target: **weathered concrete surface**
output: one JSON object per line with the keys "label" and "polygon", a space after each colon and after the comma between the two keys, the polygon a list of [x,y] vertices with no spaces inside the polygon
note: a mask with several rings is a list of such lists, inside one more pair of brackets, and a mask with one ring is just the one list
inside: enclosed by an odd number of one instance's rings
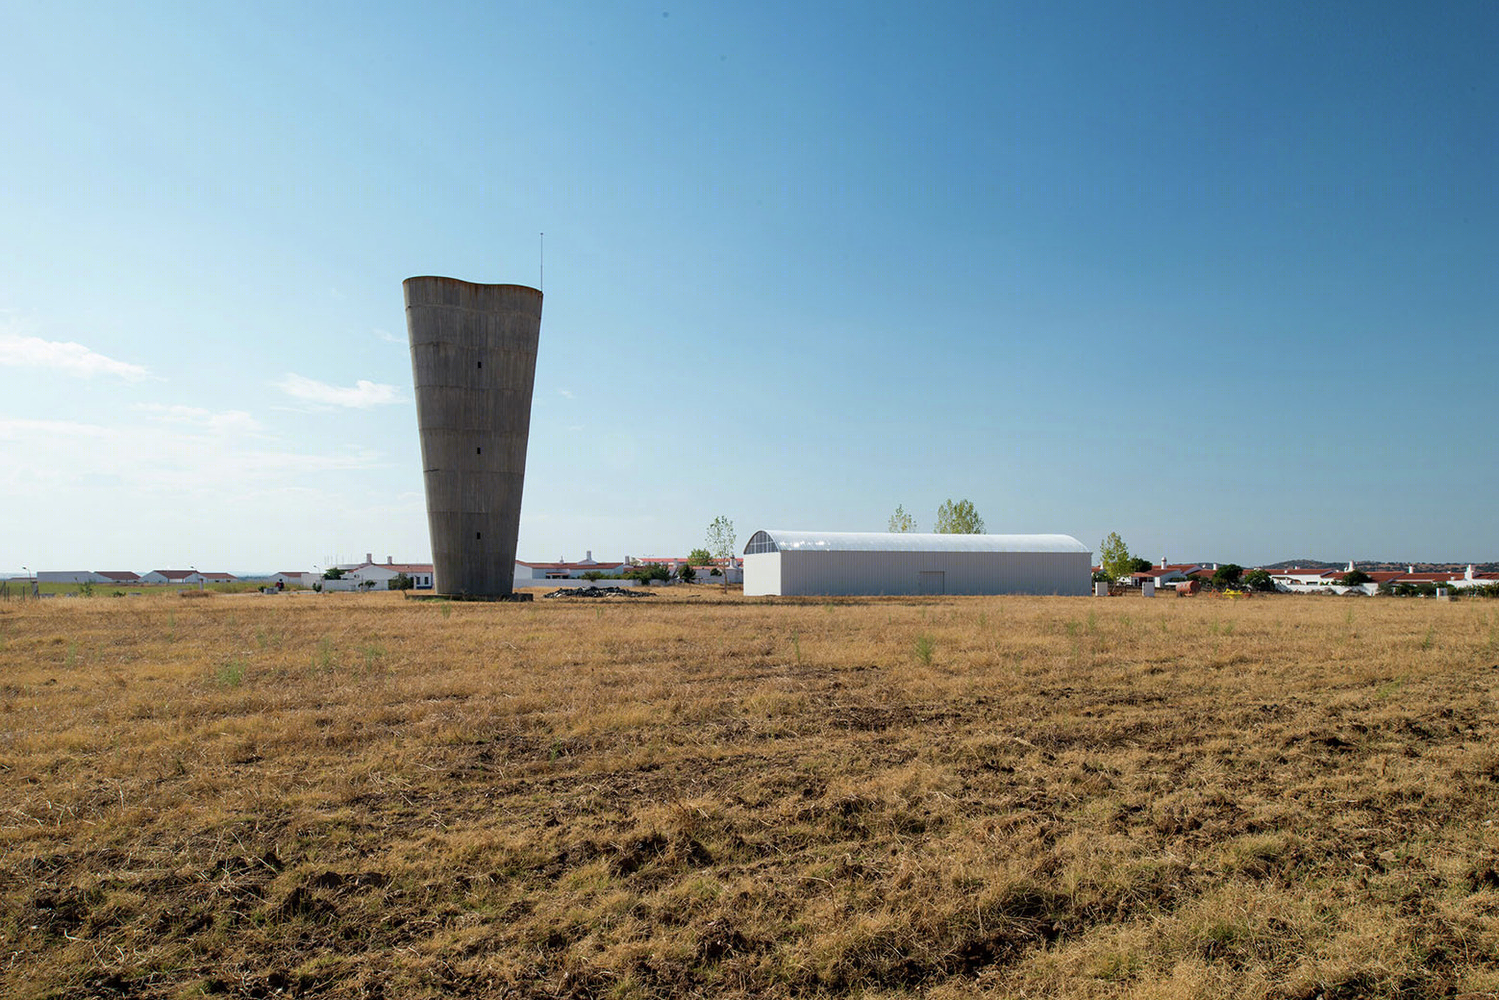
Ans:
{"label": "weathered concrete surface", "polygon": [[505,595],[513,592],[514,568],[543,294],[528,286],[468,283],[450,277],[412,277],[403,282],[434,567],[434,591],[443,594],[481,596]]}

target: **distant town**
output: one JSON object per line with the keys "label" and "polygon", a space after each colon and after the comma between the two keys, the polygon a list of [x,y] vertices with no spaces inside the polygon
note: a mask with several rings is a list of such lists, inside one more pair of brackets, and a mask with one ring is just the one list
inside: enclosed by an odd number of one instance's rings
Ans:
{"label": "distant town", "polygon": [[[1171,589],[1180,584],[1226,582],[1230,585],[1286,593],[1419,593],[1438,587],[1455,589],[1480,588],[1499,590],[1499,562],[1457,563],[1354,561],[1339,563],[1314,560],[1291,560],[1251,567],[1211,561],[1171,562],[1165,558],[1147,568],[1138,564],[1127,574],[1109,578],[1100,564],[1093,567],[1094,578],[1121,587]],[[156,569],[143,573],[125,570],[46,570],[16,574],[3,581],[13,590],[20,586],[65,585],[111,592],[141,587],[170,586],[196,588],[248,585],[265,589],[294,588],[332,592],[401,589],[428,590],[433,587],[433,564],[397,561],[390,555],[379,561],[369,552],[362,561],[335,565],[321,570],[294,570],[263,574],[239,574],[195,569]],[[546,561],[515,560],[515,587],[542,586],[574,581],[584,584],[600,580],[631,586],[648,582],[647,567],[663,580],[679,580],[687,575],[699,582],[739,584],[743,579],[743,559],[710,558],[700,551],[688,556],[627,556],[620,560],[595,560],[590,549],[582,559]]]}
{"label": "distant town", "polygon": [[[47,570],[13,575],[4,581],[13,587],[29,585],[67,585],[104,590],[151,586],[204,587],[246,584],[269,589],[300,588],[331,592],[400,589],[428,590],[433,587],[433,563],[396,562],[392,555],[379,562],[371,551],[361,562],[338,564],[322,570],[296,570],[262,574],[236,574],[195,569],[156,569],[145,573],[123,570]],[[622,561],[596,561],[590,549],[580,561],[515,561],[515,586],[539,586],[570,580],[585,582],[605,580],[630,586],[643,582],[628,575],[648,567],[664,579],[681,579],[687,566],[694,567],[692,575],[705,582],[742,583],[742,559],[715,559],[702,553],[686,556],[626,556]]]}

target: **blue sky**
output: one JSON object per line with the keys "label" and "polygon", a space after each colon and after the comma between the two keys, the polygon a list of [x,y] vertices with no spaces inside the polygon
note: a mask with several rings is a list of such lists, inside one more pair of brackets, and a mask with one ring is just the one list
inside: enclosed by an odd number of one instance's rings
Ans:
{"label": "blue sky", "polygon": [[1093,547],[1110,530],[1147,558],[1496,560],[1499,195],[1499,74],[1493,67],[1499,12],[1493,4],[690,4],[80,4],[8,4],[0,65],[0,387],[0,569],[301,569],[374,553],[418,561],[429,556],[400,282],[417,273],[535,285],[545,231],[545,303],[519,551],[524,559],[685,553],[718,513],[734,519],[742,543],[756,527],[879,530],[899,502],[928,530],[943,499],[970,498],[994,532],[1069,532]]}

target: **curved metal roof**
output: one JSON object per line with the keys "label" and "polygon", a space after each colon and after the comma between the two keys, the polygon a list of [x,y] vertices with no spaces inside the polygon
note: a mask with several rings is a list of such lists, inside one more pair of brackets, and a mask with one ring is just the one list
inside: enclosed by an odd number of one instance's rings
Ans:
{"label": "curved metal roof", "polygon": [[[1061,534],[955,534],[876,532],[820,532],[774,529],[766,529],[754,533],[746,544],[745,553],[769,551],[837,551],[1085,553],[1091,552],[1075,538]],[[768,540],[774,547],[764,545]]]}

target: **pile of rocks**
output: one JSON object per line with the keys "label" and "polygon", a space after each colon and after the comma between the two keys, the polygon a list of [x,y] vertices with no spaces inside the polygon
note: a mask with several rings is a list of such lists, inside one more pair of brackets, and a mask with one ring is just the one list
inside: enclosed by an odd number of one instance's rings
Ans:
{"label": "pile of rocks", "polygon": [[580,588],[560,588],[542,596],[546,598],[569,597],[600,598],[609,597],[619,597],[634,598],[655,596],[651,592],[634,588],[623,588],[615,586],[600,587],[596,586],[591,586]]}

